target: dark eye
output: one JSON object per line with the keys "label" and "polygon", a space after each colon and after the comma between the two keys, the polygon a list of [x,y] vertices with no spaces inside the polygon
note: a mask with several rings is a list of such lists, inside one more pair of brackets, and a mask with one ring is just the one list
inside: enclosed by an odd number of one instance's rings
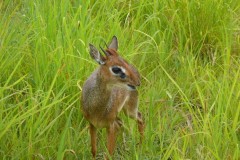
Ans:
{"label": "dark eye", "polygon": [[119,66],[115,66],[111,68],[112,72],[118,76],[122,79],[125,79],[126,77],[126,75],[122,69],[123,68],[117,67]]}
{"label": "dark eye", "polygon": [[118,74],[122,73],[122,72],[121,68],[117,67],[112,67],[112,72],[116,74]]}

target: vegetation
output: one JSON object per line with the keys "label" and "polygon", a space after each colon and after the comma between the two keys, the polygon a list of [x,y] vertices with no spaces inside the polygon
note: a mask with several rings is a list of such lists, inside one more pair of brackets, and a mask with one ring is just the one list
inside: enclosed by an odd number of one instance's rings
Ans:
{"label": "vegetation", "polygon": [[[90,58],[88,51],[88,43],[92,43],[97,46],[105,41],[109,41],[114,34],[119,38],[119,53],[137,67],[142,75],[142,84],[140,88],[140,100],[139,107],[145,118],[146,124],[145,142],[140,148],[136,145],[139,139],[135,122],[121,114],[124,124],[124,129],[125,136],[119,136],[114,159],[164,159],[240,159],[240,153],[240,19],[240,1],[209,0],[181,1],[156,0],[150,1],[141,0],[137,1],[111,0],[100,1],[62,0],[21,0],[5,0],[0,2],[0,159],[91,159],[90,138],[88,132],[88,123],[84,120],[80,110],[81,85],[98,65]],[[98,158],[102,159],[107,150],[105,144],[105,131],[99,132]]]}

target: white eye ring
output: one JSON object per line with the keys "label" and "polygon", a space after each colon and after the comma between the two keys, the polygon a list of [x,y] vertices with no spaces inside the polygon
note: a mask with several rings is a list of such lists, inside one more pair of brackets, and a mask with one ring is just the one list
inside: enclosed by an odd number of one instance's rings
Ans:
{"label": "white eye ring", "polygon": [[[120,66],[111,66],[113,67],[109,67],[110,72],[114,75],[118,75],[124,73],[124,75],[126,71],[125,68],[124,68]],[[119,69],[119,73],[114,73],[113,69],[114,71],[114,68]]]}

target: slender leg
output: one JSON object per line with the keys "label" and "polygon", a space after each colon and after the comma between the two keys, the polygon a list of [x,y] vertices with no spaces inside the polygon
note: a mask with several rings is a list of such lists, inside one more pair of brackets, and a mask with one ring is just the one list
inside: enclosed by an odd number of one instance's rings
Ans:
{"label": "slender leg", "polygon": [[114,123],[110,125],[107,129],[107,145],[108,151],[111,157],[113,154],[116,142],[117,132],[117,128],[114,124]]}
{"label": "slender leg", "polygon": [[144,122],[142,116],[142,115],[138,110],[138,93],[136,90],[135,92],[131,92],[130,99],[129,97],[128,103],[127,101],[123,109],[124,113],[131,118],[137,121],[138,126],[138,130],[140,134],[140,144],[142,143],[144,135],[144,127],[145,129]]}
{"label": "slender leg", "polygon": [[138,109],[130,110],[132,108],[126,108],[128,107],[124,108],[124,111],[126,115],[133,119],[137,121],[138,126],[138,130],[140,134],[140,143],[141,145],[144,137],[144,131],[145,127],[144,122],[142,116],[142,114],[141,113],[136,110]]}
{"label": "slender leg", "polygon": [[144,137],[144,127],[145,129],[144,123],[142,119],[142,116],[140,112],[139,113],[138,111],[137,116],[138,130],[140,134],[140,143],[141,145]]}
{"label": "slender leg", "polygon": [[96,129],[91,123],[90,125],[90,129],[91,143],[91,149],[92,155],[94,159],[96,158],[97,146],[97,138]]}

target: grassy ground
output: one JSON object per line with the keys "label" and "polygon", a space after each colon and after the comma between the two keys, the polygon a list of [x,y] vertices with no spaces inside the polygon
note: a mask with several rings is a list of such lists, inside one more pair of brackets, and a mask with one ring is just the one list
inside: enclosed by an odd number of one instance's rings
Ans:
{"label": "grassy ground", "polygon": [[[103,1],[59,0],[21,0],[5,0],[0,2],[0,159],[90,159],[91,155],[89,142],[88,125],[81,115],[79,99],[83,82],[98,65],[88,55],[88,43],[92,43],[97,46],[104,40],[109,41],[114,34],[118,37],[121,55],[134,64],[139,70],[142,76],[142,84],[140,88],[140,110],[144,115],[146,123],[145,141],[142,147],[137,147],[138,136],[135,122],[122,115],[126,144],[123,144],[123,138],[119,136],[114,159],[164,159],[240,159],[240,153],[240,53],[240,1],[235,0],[231,1],[216,0],[174,1],[163,0],[159,1],[123,1],[107,0]],[[105,131],[99,133],[98,157],[101,159],[106,149]]]}

